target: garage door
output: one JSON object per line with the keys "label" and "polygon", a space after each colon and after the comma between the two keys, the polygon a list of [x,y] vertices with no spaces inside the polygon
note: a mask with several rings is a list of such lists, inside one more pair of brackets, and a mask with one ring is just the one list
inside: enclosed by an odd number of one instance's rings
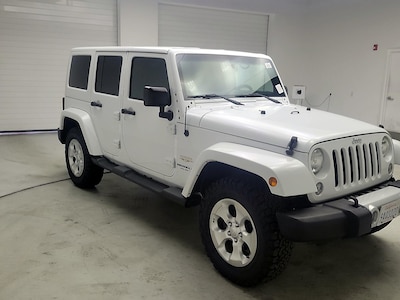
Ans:
{"label": "garage door", "polygon": [[228,10],[215,9],[180,5],[166,4],[159,4],[159,46],[192,46],[197,47],[247,51],[261,53],[266,53],[267,44],[268,22],[268,15]]}
{"label": "garage door", "polygon": [[61,109],[61,100],[64,94],[64,85],[70,48],[80,46],[117,45],[117,0],[34,0],[0,0],[0,132],[11,131],[47,130],[57,128]]}

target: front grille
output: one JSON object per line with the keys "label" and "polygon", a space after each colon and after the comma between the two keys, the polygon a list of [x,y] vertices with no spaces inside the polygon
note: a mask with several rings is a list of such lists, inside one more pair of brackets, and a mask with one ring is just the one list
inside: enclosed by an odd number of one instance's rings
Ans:
{"label": "front grille", "polygon": [[381,172],[382,165],[381,164],[381,159],[380,146],[378,142],[372,142],[363,144],[353,145],[346,148],[335,149],[332,151],[335,179],[335,187],[340,187],[349,185],[353,183],[361,183],[366,181],[370,178],[378,176]]}

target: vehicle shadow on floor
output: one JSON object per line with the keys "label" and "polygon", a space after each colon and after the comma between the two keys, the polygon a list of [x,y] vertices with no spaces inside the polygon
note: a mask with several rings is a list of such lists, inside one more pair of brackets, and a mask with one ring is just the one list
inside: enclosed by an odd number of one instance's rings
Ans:
{"label": "vehicle shadow on floor", "polygon": [[[359,238],[333,241],[320,244],[296,244],[287,269],[276,279],[252,289],[247,289],[248,293],[258,299],[390,299],[400,294],[400,290],[398,286],[398,276],[394,270],[399,262],[396,251],[391,244],[377,236],[367,236]],[[386,289],[388,293],[383,296],[382,289]]]}
{"label": "vehicle shadow on floor", "polygon": [[[231,284],[234,287],[241,290],[251,298],[268,300],[277,299],[373,299],[382,298],[381,289],[385,288],[389,295],[400,295],[398,272],[393,269],[400,263],[397,257],[398,247],[390,242],[387,238],[383,238],[378,234],[353,239],[337,240],[318,244],[308,243],[296,243],[288,267],[278,278],[253,288],[244,288]],[[185,250],[198,259],[202,260],[210,272],[215,272],[204,251],[201,241],[198,226],[198,208],[184,208],[136,185],[126,181],[112,174],[106,174],[102,182],[97,188],[84,192],[94,195],[96,200],[122,210],[132,218],[144,224],[149,229],[156,231],[172,243],[178,243],[184,246]],[[114,221],[110,218],[108,222]]]}

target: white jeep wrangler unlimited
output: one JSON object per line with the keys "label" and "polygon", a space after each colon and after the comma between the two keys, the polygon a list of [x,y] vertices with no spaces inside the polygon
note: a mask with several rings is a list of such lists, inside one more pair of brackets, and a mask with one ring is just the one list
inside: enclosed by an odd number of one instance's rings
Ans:
{"label": "white jeep wrangler unlimited", "polygon": [[200,205],[200,232],[207,253],[215,267],[221,274],[237,284],[249,286],[277,276],[286,266],[292,250],[292,243],[361,236],[380,230],[400,214],[400,182],[393,179],[394,164],[400,162],[400,144],[393,140],[383,128],[329,113],[290,104],[284,87],[272,60],[266,55],[217,50],[178,48],[101,47],[72,49],[58,139],[64,143],[67,169],[74,184],[82,188],[92,188],[100,182],[105,169],[186,206]]}

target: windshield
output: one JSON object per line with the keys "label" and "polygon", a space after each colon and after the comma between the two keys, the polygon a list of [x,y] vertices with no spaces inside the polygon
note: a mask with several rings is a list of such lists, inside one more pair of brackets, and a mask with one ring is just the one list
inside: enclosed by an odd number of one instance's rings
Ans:
{"label": "windshield", "polygon": [[179,54],[177,57],[178,68],[183,91],[185,98],[195,98],[204,95],[219,95],[227,97],[234,97],[253,96],[258,94],[271,97],[285,97],[284,91],[272,62],[268,59],[264,58],[225,55],[203,54]]}

